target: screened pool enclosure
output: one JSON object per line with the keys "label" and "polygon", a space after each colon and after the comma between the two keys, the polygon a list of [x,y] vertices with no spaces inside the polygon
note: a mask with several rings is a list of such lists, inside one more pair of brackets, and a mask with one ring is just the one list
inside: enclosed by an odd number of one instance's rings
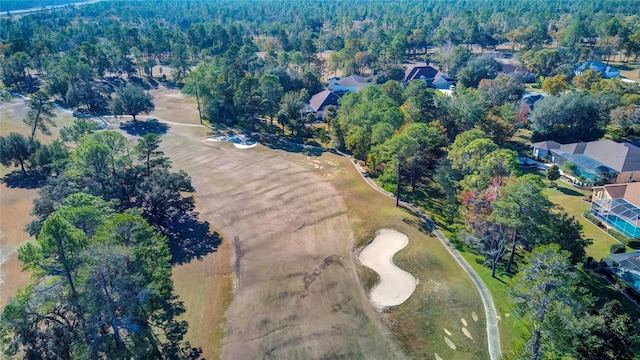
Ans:
{"label": "screened pool enclosure", "polygon": [[640,237],[640,226],[639,222],[640,212],[640,208],[621,198],[617,198],[613,199],[603,199],[593,200],[591,206],[591,213],[618,231],[629,237],[633,238]]}
{"label": "screened pool enclosure", "polygon": [[576,166],[574,172],[576,176],[582,176],[587,181],[591,183],[605,182],[607,179],[616,175],[617,171],[590,157],[583,154],[572,154],[560,149],[553,149],[550,150],[554,162],[561,166],[568,161],[572,163]]}
{"label": "screened pool enclosure", "polygon": [[640,251],[635,251],[630,253],[610,254],[607,260],[607,263],[610,267],[612,271],[626,281],[630,285],[640,292]]}

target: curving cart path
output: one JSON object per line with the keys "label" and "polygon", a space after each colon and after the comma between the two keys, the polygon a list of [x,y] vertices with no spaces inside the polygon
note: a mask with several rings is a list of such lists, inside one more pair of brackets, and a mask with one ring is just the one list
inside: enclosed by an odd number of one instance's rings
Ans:
{"label": "curving cart path", "polygon": [[401,304],[409,298],[416,288],[417,279],[407,272],[396,266],[393,262],[393,255],[408,245],[409,240],[407,236],[401,233],[391,229],[382,229],[378,233],[374,240],[361,251],[358,258],[362,264],[370,268],[379,274],[380,282],[370,291],[370,299],[376,309],[381,310],[387,307],[396,306]]}
{"label": "curving cart path", "polygon": [[[488,348],[491,360],[498,360],[502,357],[497,315],[492,296],[486,285],[476,272],[455,248],[446,237],[435,225],[429,217],[411,204],[401,201],[401,205],[414,213],[423,219],[428,226],[432,229],[433,233],[467,274],[475,285],[479,292],[483,303],[485,313]],[[369,178],[365,176],[365,172],[353,158],[345,154],[341,154],[351,159],[351,162],[368,185],[377,191],[394,199],[395,195],[388,192],[382,189]]]}

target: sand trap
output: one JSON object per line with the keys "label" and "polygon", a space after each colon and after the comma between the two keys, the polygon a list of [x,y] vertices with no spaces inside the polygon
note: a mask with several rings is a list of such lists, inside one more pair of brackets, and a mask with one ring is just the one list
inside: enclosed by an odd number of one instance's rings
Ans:
{"label": "sand trap", "polygon": [[435,359],[438,360],[444,360],[436,353],[434,353]]}
{"label": "sand trap", "polygon": [[447,345],[453,350],[456,350],[456,346],[449,338],[445,337],[444,336],[444,340]]}
{"label": "sand trap", "polygon": [[453,334],[445,328],[444,327],[444,332],[449,336],[450,336]]}
{"label": "sand trap", "polygon": [[256,146],[258,144],[254,141],[249,139],[244,135],[240,134],[233,134],[231,135],[223,136],[219,136],[211,138],[207,138],[206,141],[211,142],[231,142],[236,148],[243,149],[251,148]]}
{"label": "sand trap", "polygon": [[461,320],[462,324],[466,327],[468,325],[466,320],[465,318],[461,318]]}
{"label": "sand trap", "polygon": [[407,246],[408,242],[408,236],[391,229],[382,229],[378,233],[374,240],[360,252],[359,259],[362,264],[370,268],[378,273],[380,277],[380,282],[371,290],[370,300],[379,311],[387,307],[400,305],[409,298],[416,288],[417,279],[407,272],[397,267],[393,262],[393,257],[395,253]]}
{"label": "sand trap", "polygon": [[470,339],[473,340],[473,337],[472,336],[466,327],[463,327],[462,330],[463,334]]}
{"label": "sand trap", "polygon": [[474,321],[478,321],[478,315],[474,312],[472,312],[472,317]]}

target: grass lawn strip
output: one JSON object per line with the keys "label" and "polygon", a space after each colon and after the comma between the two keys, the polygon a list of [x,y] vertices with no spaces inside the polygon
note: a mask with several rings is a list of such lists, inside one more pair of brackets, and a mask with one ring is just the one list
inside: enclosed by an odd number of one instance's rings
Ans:
{"label": "grass lawn strip", "polygon": [[586,248],[587,255],[592,256],[596,261],[607,257],[610,252],[609,250],[612,244],[619,243],[616,239],[611,236],[582,216],[582,212],[590,210],[590,203],[584,200],[587,195],[591,194],[591,191],[578,189],[563,181],[557,181],[557,187],[553,188],[546,188],[545,192],[551,201],[566,211],[570,216],[574,216],[583,227],[585,237],[593,240],[593,244]]}

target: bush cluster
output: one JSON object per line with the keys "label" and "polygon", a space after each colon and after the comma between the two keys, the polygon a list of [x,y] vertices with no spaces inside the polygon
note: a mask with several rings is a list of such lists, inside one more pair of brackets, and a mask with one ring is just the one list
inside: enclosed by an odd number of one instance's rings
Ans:
{"label": "bush cluster", "polygon": [[610,249],[610,253],[614,254],[625,253],[626,251],[626,246],[623,244],[619,243],[615,243],[611,245]]}

